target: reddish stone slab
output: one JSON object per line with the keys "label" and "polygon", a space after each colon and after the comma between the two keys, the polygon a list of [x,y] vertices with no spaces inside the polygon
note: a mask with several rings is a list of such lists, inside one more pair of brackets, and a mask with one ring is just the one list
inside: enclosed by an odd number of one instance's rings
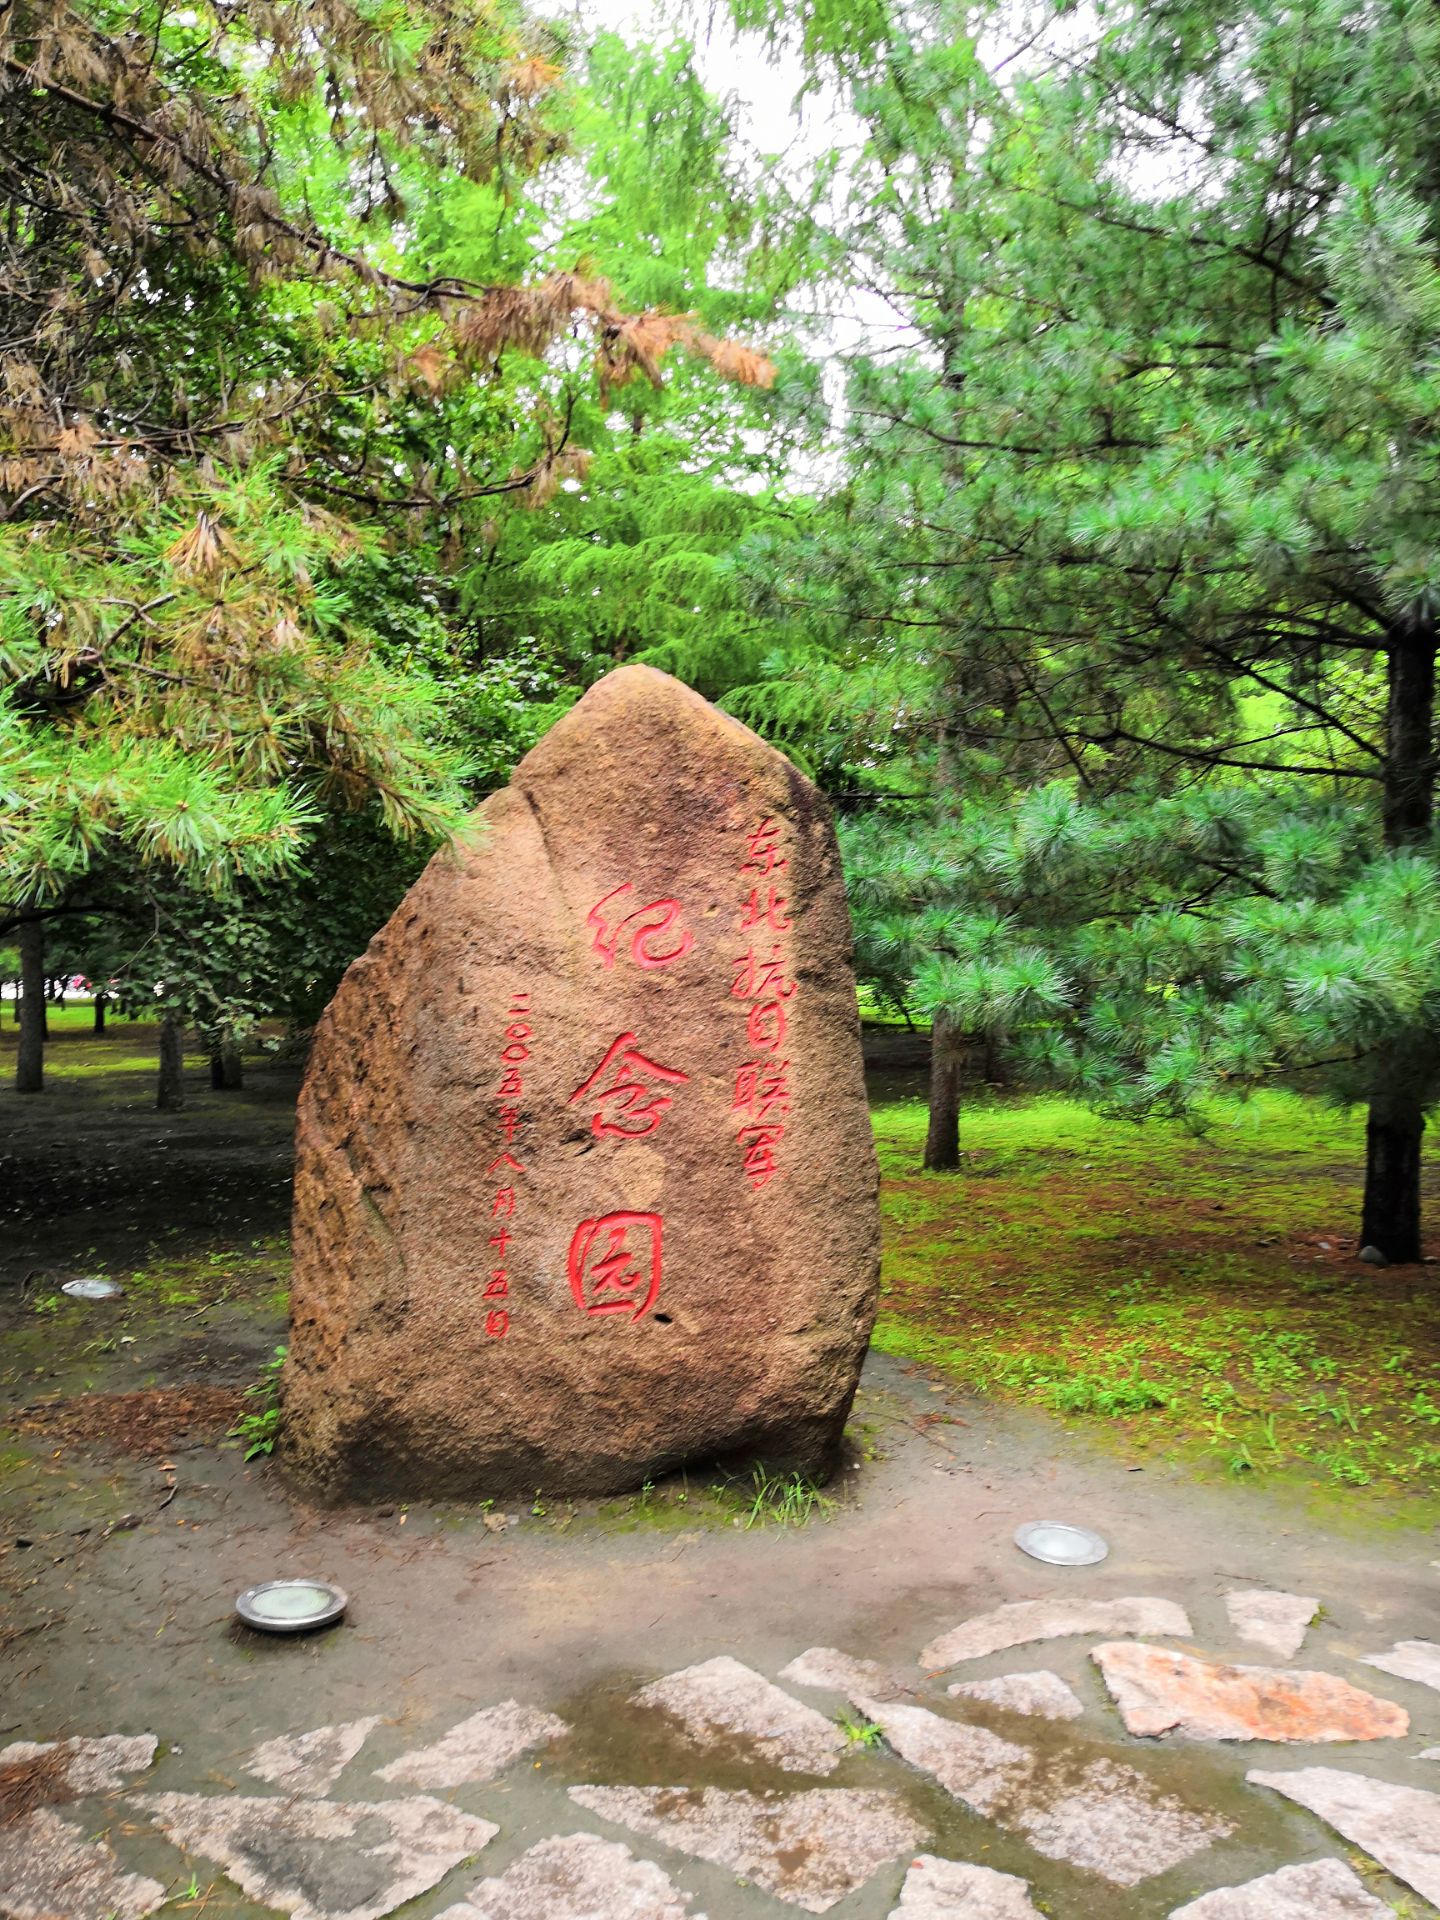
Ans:
{"label": "reddish stone slab", "polygon": [[1408,1714],[1401,1708],[1323,1672],[1286,1670],[1206,1662],[1172,1650],[1129,1641],[1096,1646],[1091,1652],[1131,1734],[1154,1735],[1174,1732],[1194,1738],[1294,1742],[1369,1740],[1401,1736],[1408,1730]]}
{"label": "reddish stone slab", "polygon": [[612,1491],[696,1459],[820,1473],[831,1465],[869,1337],[878,1280],[877,1173],[864,1095],[847,910],[829,812],[816,790],[783,756],[669,676],[633,666],[606,677],[524,759],[509,786],[483,804],[460,848],[439,854],[345,979],[318,1029],[300,1103],[290,1352],[285,1374],[283,1456],[291,1472],[323,1497]]}

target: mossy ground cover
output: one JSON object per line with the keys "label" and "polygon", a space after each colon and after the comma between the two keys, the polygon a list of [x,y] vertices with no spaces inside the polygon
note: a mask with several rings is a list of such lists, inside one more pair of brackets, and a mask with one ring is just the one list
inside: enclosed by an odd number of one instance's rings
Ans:
{"label": "mossy ground cover", "polygon": [[887,1101],[873,1110],[884,1181],[884,1291],[876,1345],[932,1363],[978,1391],[1021,1399],[1065,1416],[1106,1423],[1130,1448],[1183,1452],[1236,1477],[1292,1472],[1350,1490],[1431,1495],[1440,1490],[1440,1266],[1379,1269],[1360,1263],[1355,1239],[1364,1123],[1307,1097],[1276,1092],[1216,1113],[1202,1138],[1172,1123],[1107,1121],[1062,1098],[987,1099],[965,1115],[963,1171],[947,1175],[918,1172],[927,1115],[920,1100]]}

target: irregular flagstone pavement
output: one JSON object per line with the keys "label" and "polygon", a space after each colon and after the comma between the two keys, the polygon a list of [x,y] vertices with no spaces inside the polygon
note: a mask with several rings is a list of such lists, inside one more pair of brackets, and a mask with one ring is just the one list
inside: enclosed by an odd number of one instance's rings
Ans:
{"label": "irregular flagstone pavement", "polygon": [[1362,1662],[1392,1675],[1440,1690],[1440,1644],[1422,1640],[1399,1641],[1389,1653],[1361,1656]]}
{"label": "irregular flagstone pavement", "polygon": [[469,1716],[449,1730],[438,1742],[403,1755],[377,1771],[377,1777],[389,1783],[445,1790],[463,1784],[483,1784],[493,1779],[521,1755],[570,1732],[567,1724],[556,1716],[511,1700]]}
{"label": "irregular flagstone pavement", "polygon": [[548,1838],[531,1848],[499,1876],[480,1882],[462,1902],[444,1910],[437,1920],[706,1920],[706,1915],[691,1913],[687,1899],[657,1864],[636,1857],[625,1845],[586,1832]]}
{"label": "irregular flagstone pavement", "polygon": [[1394,1920],[1393,1909],[1370,1895],[1356,1875],[1341,1862],[1331,1859],[1283,1868],[1239,1886],[1218,1889],[1172,1911],[1169,1920]]}
{"label": "irregular flagstone pavement", "polygon": [[0,1769],[55,1755],[57,1766],[55,1784],[65,1798],[76,1798],[120,1788],[125,1774],[144,1771],[153,1764],[158,1745],[157,1735],[149,1733],[134,1736],[116,1735],[71,1738],[56,1742],[17,1741],[0,1750]]}
{"label": "irregular flagstone pavement", "polygon": [[951,1697],[972,1699],[1019,1714],[1055,1721],[1079,1718],[1084,1712],[1083,1704],[1066,1682],[1053,1672],[1044,1669],[1007,1675],[990,1680],[954,1683],[946,1690]]}
{"label": "irregular flagstone pavement", "polygon": [[579,1786],[570,1788],[570,1799],[607,1819],[657,1839],[679,1851],[735,1871],[777,1898],[811,1913],[822,1914],[888,1862],[909,1851],[927,1836],[898,1796],[879,1790],[816,1788],[795,1794],[725,1791],[717,1788]]}
{"label": "irregular flagstone pavement", "polygon": [[1029,1898],[1027,1883],[1019,1878],[977,1865],[922,1854],[913,1863],[902,1886],[899,1905],[892,1910],[889,1920],[1044,1920]]}
{"label": "irregular flagstone pavement", "polygon": [[1398,1785],[1349,1771],[1313,1766],[1291,1772],[1248,1771],[1245,1777],[1249,1784],[1271,1788],[1317,1815],[1348,1841],[1368,1853],[1392,1874],[1434,1903],[1440,1906],[1440,1794]]}
{"label": "irregular flagstone pavement", "polygon": [[1047,1598],[1006,1604],[967,1622],[936,1638],[920,1652],[919,1665],[931,1671],[1025,1644],[1080,1634],[1192,1636],[1191,1624],[1182,1606],[1165,1599],[1141,1596],[1106,1600]]}
{"label": "irregular flagstone pavement", "polygon": [[305,1920],[377,1920],[397,1906],[431,1889],[453,1868],[480,1851],[500,1830],[496,1825],[426,1796],[371,1803],[169,1793],[136,1796],[167,1836],[184,1851],[216,1861],[255,1900]]}
{"label": "irregular flagstone pavement", "polygon": [[276,1737],[254,1748],[243,1764],[243,1771],[276,1785],[287,1792],[315,1796],[324,1795],[358,1751],[381,1717],[377,1715],[341,1724],[323,1726],[304,1733]]}
{"label": "irregular flagstone pavement", "polygon": [[795,1684],[832,1690],[849,1696],[860,1690],[878,1698],[894,1698],[905,1690],[897,1678],[878,1662],[856,1658],[834,1648],[815,1647],[801,1653],[780,1671],[779,1678]]}
{"label": "irregular flagstone pavement", "polygon": [[835,1769],[848,1744],[840,1727],[813,1708],[800,1703],[758,1673],[728,1656],[721,1656],[664,1677],[640,1689],[633,1697],[636,1705],[664,1711],[678,1721],[691,1737],[706,1743],[718,1735],[737,1736],[752,1746],[757,1754],[786,1770],[826,1776]]}
{"label": "irregular flagstone pavement", "polygon": [[1272,1653],[1282,1660],[1292,1659],[1302,1645],[1308,1628],[1319,1609],[1319,1599],[1264,1588],[1229,1591],[1224,1597],[1228,1616],[1239,1637]]}
{"label": "irregular flagstone pavement", "polygon": [[1370,1740],[1405,1735],[1410,1719],[1405,1710],[1325,1673],[1210,1663],[1173,1650],[1128,1641],[1103,1644],[1091,1650],[1129,1733],[1152,1736],[1173,1732],[1199,1739],[1301,1742]]}
{"label": "irregular flagstone pavement", "polygon": [[1109,1759],[1093,1759],[1078,1773],[1068,1755],[1044,1756],[979,1727],[945,1719],[924,1709],[861,1698],[854,1703],[879,1725],[898,1755],[932,1774],[951,1795],[1008,1831],[1022,1833],[1039,1853],[1095,1873],[1119,1886],[1130,1886],[1163,1871],[1233,1831],[1231,1824],[1215,1815],[1195,1811],[1156,1789],[1136,1770]]}
{"label": "irregular flagstone pavement", "polygon": [[8,1825],[0,1825],[0,1911],[16,1920],[114,1920],[140,1920],[167,1900],[166,1888],[153,1879],[124,1871],[111,1848],[102,1841],[88,1839],[82,1829],[45,1808],[33,1810]]}

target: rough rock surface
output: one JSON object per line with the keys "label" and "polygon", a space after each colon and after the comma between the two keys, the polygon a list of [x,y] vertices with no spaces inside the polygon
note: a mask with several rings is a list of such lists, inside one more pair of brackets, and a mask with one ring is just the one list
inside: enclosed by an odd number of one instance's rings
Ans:
{"label": "rough rock surface", "polygon": [[286,1792],[319,1797],[333,1785],[347,1764],[353,1759],[374,1727],[380,1724],[380,1716],[370,1716],[354,1721],[324,1726],[299,1734],[278,1736],[257,1746],[245,1761],[243,1771],[278,1786]]}
{"label": "rough rock surface", "polygon": [[283,1386],[283,1455],[292,1473],[322,1497],[612,1492],[697,1459],[821,1473],[832,1464],[871,1329],[878,1283],[877,1172],[863,1083],[847,909],[832,826],[817,789],[757,736],[666,675],[633,665],[605,677],[524,759],[507,788],[487,799],[457,850],[439,853],[343,982],[317,1029],[298,1114],[291,1333]]}
{"label": "rough rock surface", "polygon": [[138,1735],[77,1736],[56,1742],[13,1742],[0,1750],[0,1769],[52,1756],[59,1766],[54,1780],[60,1797],[75,1798],[106,1792],[120,1787],[126,1774],[144,1771],[153,1764],[158,1745],[157,1735],[149,1733]]}
{"label": "rough rock surface", "polygon": [[1091,1658],[1098,1664],[1129,1732],[1142,1736],[1173,1732],[1199,1739],[1299,1742],[1371,1740],[1405,1735],[1410,1719],[1403,1709],[1325,1673],[1208,1663],[1171,1649],[1118,1641],[1093,1648]]}
{"label": "rough rock surface", "polygon": [[1267,1786],[1310,1810],[1347,1840],[1364,1851],[1433,1904],[1440,1905],[1440,1795],[1337,1769],[1317,1767],[1282,1773],[1252,1770],[1245,1775],[1249,1784]]}
{"label": "rough rock surface", "polygon": [[755,1793],[714,1788],[578,1786],[570,1789],[570,1799],[603,1817],[655,1838],[677,1850],[733,1870],[777,1898],[812,1913],[824,1913],[887,1862],[909,1851],[926,1836],[898,1796],[879,1790],[820,1788],[796,1794]]}
{"label": "rough rock surface", "polygon": [[480,1711],[453,1726],[438,1742],[403,1755],[377,1771],[377,1777],[391,1783],[433,1789],[448,1789],[463,1784],[483,1783],[493,1779],[521,1755],[570,1731],[565,1722],[554,1715],[513,1700]]}
{"label": "rough rock surface", "polygon": [[1228,1821],[1192,1809],[1156,1789],[1136,1770],[1103,1757],[1086,1763],[1062,1750],[1047,1755],[983,1729],[944,1719],[920,1707],[889,1704],[861,1697],[855,1704],[876,1721],[899,1756],[931,1773],[950,1794],[1006,1830],[1024,1834],[1037,1851],[1127,1887],[1163,1871],[1232,1831]]}
{"label": "rough rock surface", "polygon": [[1422,1640],[1399,1641],[1390,1652],[1360,1657],[1363,1663],[1395,1676],[1440,1690],[1440,1644]]}
{"label": "rough rock surface", "polygon": [[109,1845],[87,1838],[82,1829],[43,1807],[0,1827],[0,1913],[12,1920],[140,1920],[167,1900],[166,1888],[152,1879],[123,1871]]}
{"label": "rough rock surface", "polygon": [[1165,1599],[1140,1596],[1105,1600],[1051,1598],[1009,1603],[960,1625],[931,1642],[920,1654],[920,1665],[930,1671],[1024,1644],[1081,1634],[1191,1636],[1190,1622],[1182,1607]]}
{"label": "rough rock surface", "polygon": [[635,1857],[623,1844],[585,1833],[547,1838],[528,1850],[501,1875],[481,1882],[462,1902],[442,1911],[437,1920],[705,1920],[704,1914],[693,1914],[685,1897],[658,1865]]}
{"label": "rough rock surface", "polygon": [[981,1866],[923,1854],[914,1861],[903,1882],[899,1904],[893,1910],[888,1920],[1043,1920],[1038,1909],[1031,1902],[1025,1880]]}
{"label": "rough rock surface", "polygon": [[779,1677],[790,1683],[829,1690],[851,1696],[858,1692],[882,1699],[892,1698],[904,1690],[894,1675],[878,1662],[854,1657],[834,1648],[816,1647],[801,1653],[781,1670]]}
{"label": "rough rock surface", "polygon": [[1076,1719],[1084,1713],[1083,1704],[1066,1682],[1057,1674],[1044,1669],[1011,1674],[988,1680],[954,1683],[946,1690],[951,1697],[970,1699],[1015,1713],[1054,1721]]}
{"label": "rough rock surface", "polygon": [[1340,1861],[1329,1859],[1306,1864],[1289,1866],[1240,1885],[1215,1890],[1173,1911],[1169,1920],[1393,1920],[1392,1909],[1369,1894],[1357,1876]]}
{"label": "rough rock surface", "polygon": [[753,1753],[785,1770],[824,1775],[833,1772],[848,1744],[837,1723],[791,1697],[762,1676],[728,1656],[720,1656],[655,1681],[638,1691],[633,1700],[640,1706],[662,1710],[680,1722],[690,1736],[703,1742],[722,1736],[739,1738]]}
{"label": "rough rock surface", "polygon": [[1225,1594],[1225,1604],[1230,1621],[1240,1638],[1264,1648],[1284,1661],[1293,1658],[1302,1645],[1307,1628],[1313,1620],[1320,1604],[1317,1599],[1274,1590],[1244,1589]]}
{"label": "rough rock surface", "polygon": [[304,1920],[375,1920],[435,1886],[456,1865],[480,1851],[499,1830],[495,1825],[428,1797],[365,1803],[169,1793],[138,1797],[167,1836],[184,1851],[217,1861],[250,1898]]}

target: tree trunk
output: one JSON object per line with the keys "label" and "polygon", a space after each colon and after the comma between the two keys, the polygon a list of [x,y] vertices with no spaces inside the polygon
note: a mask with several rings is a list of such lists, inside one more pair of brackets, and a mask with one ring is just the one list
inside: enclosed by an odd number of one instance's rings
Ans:
{"label": "tree trunk", "polygon": [[213,1042],[209,1050],[210,1082],[212,1089],[219,1091],[238,1090],[243,1087],[243,1066],[240,1050],[233,1040],[227,1039]]}
{"label": "tree trunk", "polygon": [[167,1011],[162,1020],[160,1035],[160,1053],[156,1103],[157,1110],[171,1112],[181,1111],[184,1105],[183,1061],[184,1041],[184,1023],[177,1013]]}
{"label": "tree trunk", "polygon": [[20,923],[18,934],[21,968],[20,1030],[18,1040],[15,1088],[21,1094],[40,1093],[43,1089],[44,1042],[46,1035],[45,1012],[44,923],[36,917]]}
{"label": "tree trunk", "polygon": [[93,1004],[93,1031],[97,1034],[103,1034],[106,1029],[106,1012],[108,996],[98,990],[94,993]]}
{"label": "tree trunk", "polygon": [[927,1170],[948,1171],[958,1169],[960,1162],[959,1133],[960,1062],[959,1036],[950,1017],[938,1012],[933,1019],[929,1089],[929,1118],[923,1165]]}
{"label": "tree trunk", "polygon": [[[1387,1050],[1376,1061],[1376,1085],[1369,1104],[1366,1141],[1366,1170],[1360,1233],[1362,1246],[1374,1246],[1393,1263],[1410,1263],[1421,1259],[1421,1142],[1427,1093],[1426,1046],[1417,1043]],[[1437,642],[1433,620],[1395,622],[1388,633],[1386,742],[1382,794],[1384,845],[1396,851],[1429,841],[1434,809],[1434,716]]]}

